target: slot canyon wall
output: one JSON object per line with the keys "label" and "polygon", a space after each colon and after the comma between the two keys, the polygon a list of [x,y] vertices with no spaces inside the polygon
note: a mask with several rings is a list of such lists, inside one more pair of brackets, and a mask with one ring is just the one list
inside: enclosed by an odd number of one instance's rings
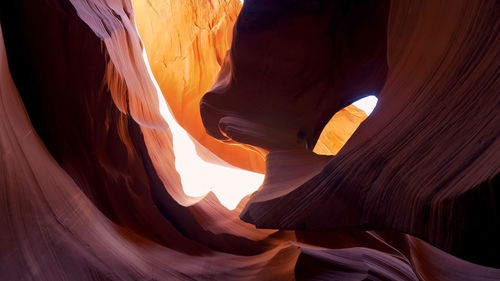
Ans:
{"label": "slot canyon wall", "polygon": [[[1,2],[0,94],[0,280],[500,280],[500,221],[497,206],[500,184],[500,3],[496,1],[408,1],[246,0],[243,4],[235,0],[25,0]],[[244,198],[233,211],[222,206],[213,192],[199,198],[185,195],[174,162],[171,131],[160,113],[156,82],[177,120],[191,135],[203,159],[265,173],[264,183],[257,192]],[[369,118],[351,103],[374,92],[380,100]],[[149,63],[142,57],[145,49]]]}

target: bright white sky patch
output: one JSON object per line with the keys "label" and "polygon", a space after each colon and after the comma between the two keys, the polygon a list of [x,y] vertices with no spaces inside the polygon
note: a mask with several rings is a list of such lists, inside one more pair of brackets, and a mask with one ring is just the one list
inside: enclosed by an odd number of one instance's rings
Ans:
{"label": "bright white sky patch", "polygon": [[185,194],[189,196],[202,196],[211,191],[215,194],[223,206],[231,210],[236,208],[241,199],[257,190],[262,185],[265,175],[237,168],[226,167],[207,162],[200,158],[196,152],[195,145],[188,134],[177,122],[173,116],[155,79],[150,68],[145,49],[143,51],[143,57],[148,69],[149,75],[156,88],[160,108],[160,112],[162,116],[168,124],[172,133],[173,141],[173,148],[175,156],[175,167],[181,178],[182,186]]}
{"label": "bright white sky patch", "polygon": [[355,102],[352,104],[354,105],[358,108],[364,111],[368,115],[370,115],[374,109],[377,103],[378,99],[374,95],[370,95]]}

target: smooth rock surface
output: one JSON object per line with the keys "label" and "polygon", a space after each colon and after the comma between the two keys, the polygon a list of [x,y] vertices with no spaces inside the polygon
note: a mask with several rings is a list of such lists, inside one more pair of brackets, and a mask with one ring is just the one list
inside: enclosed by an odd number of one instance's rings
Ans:
{"label": "smooth rock surface", "polygon": [[[312,1],[246,0],[236,22],[230,51],[222,58],[230,39],[187,45],[187,50],[203,49],[207,78],[195,79],[203,68],[189,55],[189,64],[177,64],[193,84],[193,89],[170,77],[180,73],[151,61],[155,77],[181,124],[199,141],[201,155],[256,170],[265,168],[250,158],[266,154],[266,179],[263,187],[230,212],[210,193],[202,199],[185,196],[175,167],[171,133],[160,113],[156,90],[142,55],[145,46],[151,58],[147,40],[141,41],[141,23],[136,27],[132,2],[124,0],[25,0],[0,3],[1,28],[0,65],[0,280],[430,280],[500,280],[498,199],[500,160],[500,79],[500,22],[498,1]],[[343,146],[329,142],[348,135],[322,133],[334,114],[360,97],[378,92],[379,104]],[[197,19],[223,19],[216,37],[223,39],[240,4],[235,1],[176,2],[181,20],[187,14]],[[242,154],[232,157],[232,150],[205,137],[191,100],[200,99],[201,120],[209,135],[228,143],[259,148],[255,155],[235,147]],[[211,38],[190,25],[178,38]],[[361,118],[355,111],[341,123],[352,130]],[[209,81],[219,65],[223,65],[211,90]],[[312,151],[321,144],[326,155],[318,155]],[[145,9],[156,5],[146,3],[137,3]],[[200,13],[188,13],[198,7]],[[222,13],[221,7],[233,7]]]}

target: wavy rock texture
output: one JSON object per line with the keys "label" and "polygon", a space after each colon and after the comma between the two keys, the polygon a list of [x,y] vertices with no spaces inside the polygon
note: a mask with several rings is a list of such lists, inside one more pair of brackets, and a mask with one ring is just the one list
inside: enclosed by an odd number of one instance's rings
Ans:
{"label": "wavy rock texture", "polygon": [[207,135],[202,124],[199,108],[199,103],[202,96],[213,85],[225,55],[231,44],[232,30],[235,21],[241,7],[241,1],[210,1],[202,0],[192,1],[158,0],[146,1],[138,0],[132,2],[138,30],[147,52],[152,71],[165,97],[177,120],[196,140],[231,164],[244,168],[264,173],[265,168],[264,161],[265,152],[255,152],[256,148],[231,145],[222,143]]}
{"label": "wavy rock texture", "polygon": [[[230,52],[222,59],[238,4],[230,1],[190,2],[136,2],[109,0],[29,0],[0,3],[1,25],[5,47],[0,47],[0,280],[445,280],[500,280],[497,202],[500,170],[499,109],[500,9],[496,1],[291,1],[246,0],[237,21]],[[231,212],[220,205],[212,193],[203,198],[190,198],[183,194],[179,176],[175,171],[170,132],[159,112],[159,100],[141,52],[146,45],[152,69],[177,118],[200,143],[200,154],[208,158],[221,158],[237,165],[258,170],[264,168],[257,154],[213,142],[202,132],[195,105],[201,97],[201,118],[209,134],[227,143],[245,143],[266,155],[266,179],[262,189]],[[362,96],[380,91],[378,107],[335,156],[317,155],[310,150],[338,137],[320,133],[335,113]],[[161,11],[173,16],[171,31],[180,30],[183,35],[163,35],[187,44],[181,49],[188,62],[178,64],[185,76],[161,64],[176,57],[158,47],[172,41],[140,40],[135,24],[133,7],[144,15]],[[145,38],[162,36],[148,30],[146,18],[137,23]],[[187,15],[200,20],[197,27],[179,25]],[[210,92],[202,97],[220,64],[221,70]],[[192,88],[177,80],[177,74],[194,83]],[[243,219],[270,230],[259,229],[238,219]],[[333,154],[341,145],[326,147]],[[171,26],[160,18],[161,29]],[[196,60],[190,52],[200,51]],[[203,31],[208,19],[210,31]]]}
{"label": "wavy rock texture", "polygon": [[[244,7],[239,17],[231,53],[226,88],[213,88],[202,100],[202,115],[208,131],[215,137],[223,139],[229,137],[235,140],[265,147],[272,151],[267,158],[269,180],[258,194],[251,199],[242,215],[243,219],[260,227],[309,231],[329,231],[349,228],[374,229],[392,229],[419,237],[437,247],[469,261],[495,267],[500,266],[498,258],[500,226],[496,206],[500,165],[500,117],[498,110],[500,104],[498,70],[500,52],[497,47],[499,40],[498,2],[488,1],[479,3],[461,2],[439,3],[420,1],[389,3],[364,1],[356,4],[339,2],[304,2],[292,4],[283,2],[249,1]],[[339,154],[328,161],[309,152],[326,118],[350,101],[369,91],[380,91],[378,109],[356,132]],[[265,104],[271,108],[261,110],[256,114],[238,100],[254,99],[256,91],[271,102]],[[281,168],[283,161],[294,164]],[[249,61],[251,57],[259,57],[259,62]],[[308,164],[308,171],[302,167],[303,160]],[[246,130],[250,123],[253,130],[248,134]],[[289,130],[279,130],[283,123]],[[270,34],[284,34],[274,38]],[[289,175],[297,175],[295,182]]]}

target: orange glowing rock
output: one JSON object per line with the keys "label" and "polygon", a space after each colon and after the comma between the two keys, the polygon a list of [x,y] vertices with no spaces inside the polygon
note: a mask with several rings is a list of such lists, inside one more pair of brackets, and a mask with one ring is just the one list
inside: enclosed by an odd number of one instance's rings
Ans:
{"label": "orange glowing rock", "polygon": [[[225,56],[234,12],[241,5],[235,0],[139,2],[136,13],[156,77],[180,123],[215,155],[194,140],[179,154],[178,140],[189,139],[188,134],[173,136],[180,125],[163,116],[164,102],[152,76],[135,23],[132,6],[129,0],[25,0],[0,3],[0,224],[0,280],[362,280],[499,280],[500,227],[497,212],[500,158],[500,131],[498,67],[500,36],[494,32],[500,23],[496,1],[315,1],[247,0],[240,14],[230,53]],[[237,165],[258,169],[261,154],[245,151],[245,144],[267,148],[266,178],[260,191],[245,197],[232,211],[223,207],[216,192],[209,191],[203,198],[182,194],[183,177],[204,183],[216,173],[198,173],[196,165],[177,165],[182,153],[215,159],[217,155]],[[335,157],[313,153],[335,154],[365,115],[349,105],[369,92],[381,98],[376,112],[362,124]],[[198,101],[224,60],[224,67],[202,103],[203,126],[220,141],[245,143],[232,146],[208,140],[199,120]]]}
{"label": "orange glowing rock", "polygon": [[232,165],[259,172],[264,172],[265,165],[263,155],[242,146],[238,146],[222,143],[207,135],[203,126],[200,115],[199,104],[201,98],[211,87],[215,81],[226,53],[230,47],[233,27],[242,5],[240,1],[235,0],[229,1],[187,1],[177,0],[173,1],[159,0],[144,1],[140,0],[132,1],[137,27],[147,53],[151,69],[166,99],[178,122],[201,144]]}
{"label": "orange glowing rock", "polygon": [[365,120],[367,116],[365,112],[353,105],[350,105],[336,113],[324,128],[314,148],[313,152],[323,155],[336,155],[338,152],[351,136],[364,119]]}

